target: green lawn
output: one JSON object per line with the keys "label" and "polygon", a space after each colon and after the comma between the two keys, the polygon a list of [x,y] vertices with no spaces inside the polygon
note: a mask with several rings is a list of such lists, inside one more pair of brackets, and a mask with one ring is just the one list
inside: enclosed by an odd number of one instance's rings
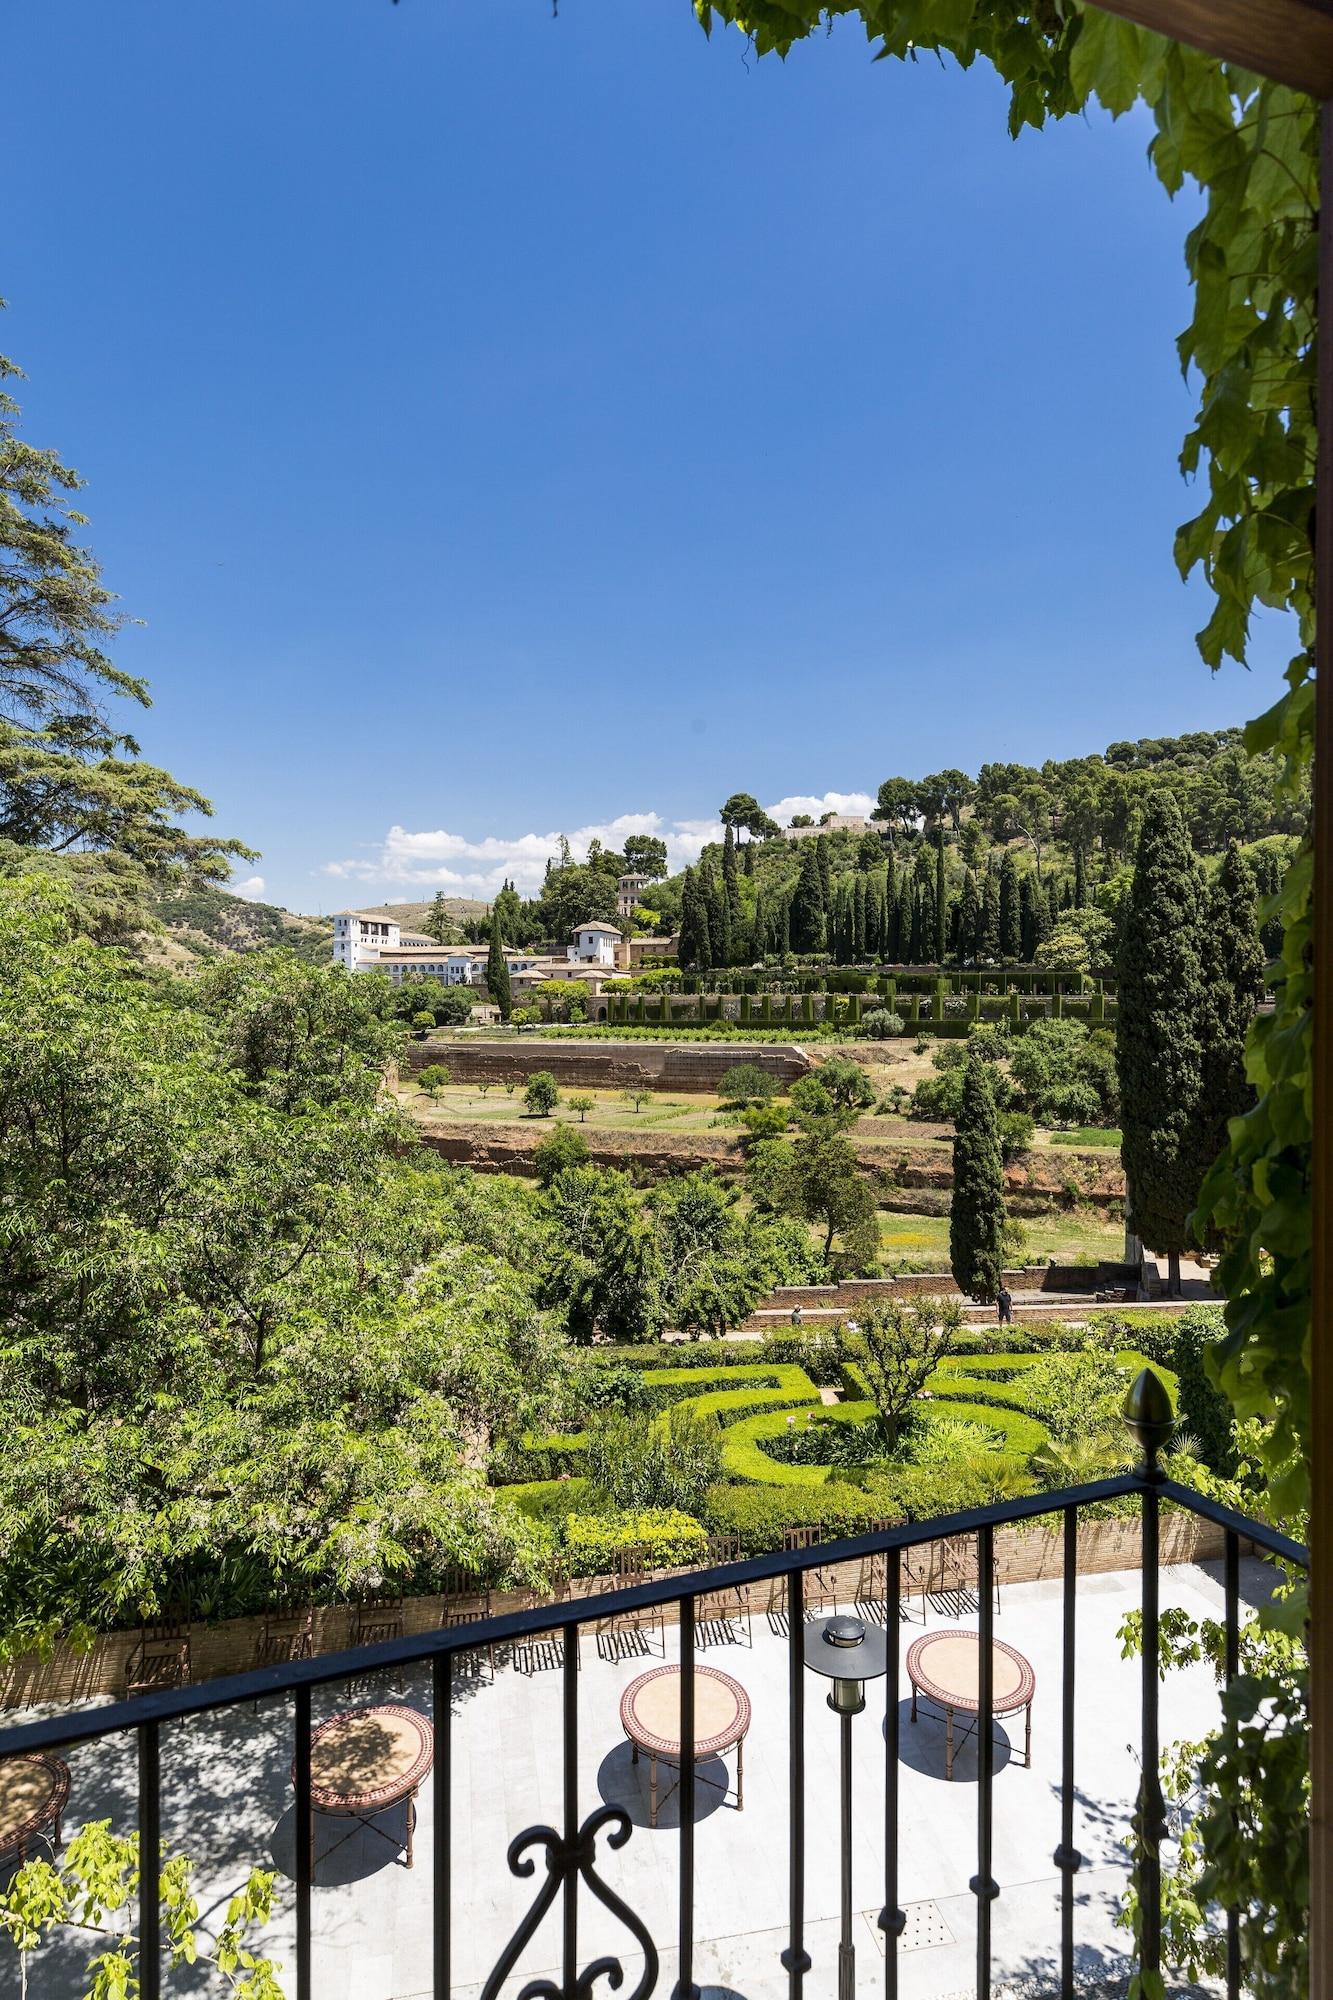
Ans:
{"label": "green lawn", "polygon": [[[1117,1217],[1108,1217],[1097,1211],[1080,1209],[1021,1219],[1026,1239],[1019,1258],[1024,1262],[1043,1263],[1052,1257],[1061,1262],[1072,1262],[1082,1258],[1117,1260],[1123,1251],[1123,1222]],[[949,1217],[881,1210],[879,1217],[881,1253],[888,1271],[946,1271],[949,1267]]]}
{"label": "green lawn", "polygon": [[1039,1135],[1045,1142],[1055,1146],[1119,1149],[1122,1139],[1121,1128],[1104,1128],[1088,1126],[1064,1131],[1052,1132]]}
{"label": "green lawn", "polygon": [[[610,1128],[691,1130],[712,1128],[720,1109],[715,1095],[651,1095],[637,1112],[617,1090],[563,1090],[555,1112],[547,1119],[532,1118],[525,1109],[522,1083],[510,1093],[499,1083],[483,1093],[474,1085],[448,1085],[432,1099],[413,1079],[405,1079],[399,1087],[406,1108],[431,1123],[480,1122],[495,1124],[521,1124],[537,1131],[558,1122],[604,1129]],[[569,1106],[570,1095],[593,1097],[593,1108],[586,1113],[586,1122]]]}

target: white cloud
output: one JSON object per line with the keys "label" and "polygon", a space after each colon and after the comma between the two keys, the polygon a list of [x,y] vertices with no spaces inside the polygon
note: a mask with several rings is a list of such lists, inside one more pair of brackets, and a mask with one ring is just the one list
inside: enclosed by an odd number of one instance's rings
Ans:
{"label": "white cloud", "polygon": [[[413,830],[394,825],[379,845],[362,855],[326,862],[317,872],[326,878],[353,883],[371,883],[423,895],[437,890],[490,900],[506,879],[513,880],[521,894],[532,895],[540,888],[548,859],[559,857],[560,831],[469,839],[466,835],[445,829]],[[712,818],[666,820],[654,811],[622,813],[610,821],[569,830],[568,837],[573,858],[583,861],[594,836],[606,848],[619,851],[630,834],[654,835],[665,841],[672,873],[696,861],[704,845],[722,839],[722,822]],[[784,826],[795,813],[868,813],[875,801],[867,794],[827,792],[821,797],[793,796],[765,809]]]}
{"label": "white cloud", "polygon": [[264,896],[266,885],[264,876],[256,874],[239,881],[232,881],[226,885],[230,894],[249,900],[258,900]]}

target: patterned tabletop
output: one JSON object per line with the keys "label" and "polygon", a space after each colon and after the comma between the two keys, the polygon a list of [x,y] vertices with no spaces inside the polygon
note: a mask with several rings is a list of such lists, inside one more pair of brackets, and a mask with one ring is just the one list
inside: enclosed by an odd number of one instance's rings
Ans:
{"label": "patterned tabletop", "polygon": [[[910,1682],[921,1693],[945,1707],[970,1713],[979,1712],[980,1638],[975,1632],[943,1630],[925,1633],[909,1647],[906,1663]],[[1035,1672],[1024,1656],[1004,1641],[992,1640],[993,1714],[1002,1715],[1026,1707],[1035,1693]]]}
{"label": "patterned tabletop", "polygon": [[[680,1752],[680,1704],[682,1672],[678,1665],[664,1665],[637,1677],[623,1692],[620,1707],[621,1723],[627,1738],[652,1752],[675,1757]],[[718,1754],[746,1736],[752,1713],[748,1694],[738,1682],[716,1668],[695,1667],[695,1759]]]}
{"label": "patterned tabletop", "polygon": [[311,1735],[311,1804],[323,1813],[371,1814],[398,1803],[415,1792],[433,1764],[433,1730],[430,1721],[416,1710],[403,1704],[385,1704],[341,1712],[320,1725]]}

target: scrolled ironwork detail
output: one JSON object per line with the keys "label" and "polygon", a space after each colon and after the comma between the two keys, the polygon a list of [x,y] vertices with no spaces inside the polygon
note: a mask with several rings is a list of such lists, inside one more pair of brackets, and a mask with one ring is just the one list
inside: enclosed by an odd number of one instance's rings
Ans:
{"label": "scrolled ironwork detail", "polygon": [[[626,2000],[647,2000],[656,1987],[659,1969],[658,1952],[644,1923],[598,1875],[595,1866],[597,1836],[608,1828],[607,1845],[616,1850],[629,1840],[633,1826],[627,1813],[617,1805],[603,1805],[586,1818],[572,1841],[565,1841],[554,1827],[543,1825],[528,1828],[511,1841],[506,1854],[509,1871],[519,1879],[535,1875],[537,1863],[530,1849],[544,1849],[547,1876],[528,1911],[481,1989],[480,2000],[495,2000],[563,1887],[576,1894],[576,1878],[580,1877],[594,1896],[623,1923],[644,1952],[645,1964],[641,1980]],[[532,1980],[522,1988],[517,2000],[591,2000],[595,1983],[604,1976],[613,1992],[620,1990],[626,1975],[619,1959],[607,1955],[590,1963],[570,1984],[546,1979]]]}

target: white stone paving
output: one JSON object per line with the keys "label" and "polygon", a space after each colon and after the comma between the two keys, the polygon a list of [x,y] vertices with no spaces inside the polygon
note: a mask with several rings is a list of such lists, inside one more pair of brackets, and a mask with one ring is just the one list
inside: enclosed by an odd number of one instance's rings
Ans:
{"label": "white stone paving", "polygon": [[[754,1711],[746,1747],[744,1811],[701,1784],[696,1808],[695,1979],[713,1999],[785,2000],[788,1903],[787,1644],[756,1611],[751,1642],[707,1647],[700,1655],[745,1685]],[[527,1826],[561,1821],[561,1673],[552,1669],[525,1676],[502,1662],[494,1681],[467,1682],[456,1701],[453,1737],[453,1991],[473,2000],[545,1878],[540,1849],[532,1878],[516,1879],[505,1865],[508,1842]],[[268,1941],[294,1988],[289,1711],[277,1705],[209,1717],[163,1732],[164,1835],[197,1857],[201,1905],[219,1910],[252,1864],[280,1870],[281,1906]],[[1021,1767],[999,1735],[994,1790],[994,1963],[997,1982],[1045,1981],[1058,1964],[1058,1890],[1061,1586],[1048,1582],[1006,1587],[995,1631],[1030,1658],[1036,1673],[1032,1770]],[[1118,1626],[1139,1601],[1136,1572],[1085,1577],[1078,1588],[1077,1844],[1084,1855],[1076,1922],[1080,1975],[1090,1981],[1124,1972],[1127,1936],[1113,1924],[1138,1773],[1139,1665],[1121,1658]],[[436,1800],[429,1780],[421,1797],[414,1870],[376,1833],[317,1821],[320,1874],[313,1895],[315,2000],[425,2000],[431,1993],[430,1885]],[[975,1989],[976,1743],[959,1750],[953,1783],[945,1783],[941,1721],[910,1723],[904,1699],[901,1724],[900,1899],[911,1911],[911,1948],[899,1953],[902,2000],[932,2000]],[[633,1766],[617,1720],[620,1690],[653,1659],[604,1660],[585,1634],[579,1683],[579,1792],[584,1815],[606,1801],[624,1806],[634,1827],[620,1851],[598,1842],[598,1872],[645,1922],[662,1955],[658,1992],[669,1995],[677,1977],[678,1800],[668,1801],[656,1830],[648,1827],[646,1762]],[[836,1993],[839,1892],[837,1722],[824,1705],[824,1684],[806,1676],[806,1945],[812,1957],[809,1998]],[[858,1992],[883,1992],[884,1682],[877,1682],[854,1726],[854,1887]],[[117,1827],[133,1824],[133,1747],[118,1743],[73,1752],[70,1824],[110,1814]],[[1217,1714],[1217,1689],[1205,1667],[1169,1675],[1162,1687],[1162,1743],[1202,1733]],[[621,1922],[584,1890],[579,1899],[579,1957],[622,1956],[629,2000],[643,1961]],[[1222,1596],[1213,1565],[1164,1571],[1162,1602],[1216,1616]],[[397,1682],[315,1693],[315,1717],[359,1700],[402,1697],[428,1708],[428,1677],[417,1670]],[[540,1927],[506,1993],[536,1976],[559,1976],[559,1904]],[[72,1958],[61,1948],[34,1962],[31,1993],[60,2000],[74,1992]],[[1266,1593],[1267,1571],[1247,1561],[1241,1586],[1255,1602]],[[198,1974],[178,1974],[167,1992],[203,1992]],[[902,1652],[923,1627],[915,1620],[900,1627]],[[676,1657],[677,1632],[667,1630],[666,1658]],[[1010,1723],[1020,1752],[1022,1717]],[[402,1811],[383,1822],[398,1833]]]}

